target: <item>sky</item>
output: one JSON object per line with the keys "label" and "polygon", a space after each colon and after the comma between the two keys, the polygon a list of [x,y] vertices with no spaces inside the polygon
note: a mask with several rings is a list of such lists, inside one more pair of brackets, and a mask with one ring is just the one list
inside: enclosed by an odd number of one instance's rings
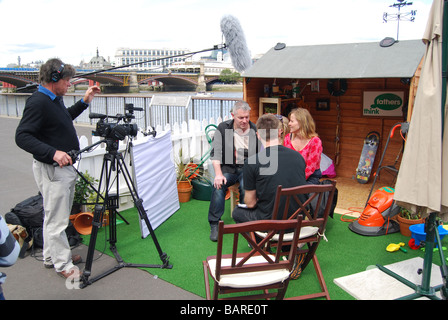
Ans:
{"label": "sky", "polygon": [[[230,14],[239,20],[251,55],[263,54],[280,42],[288,46],[379,41],[386,37],[397,37],[397,21],[383,22],[383,13],[396,14],[398,10],[389,6],[399,1],[387,0],[213,0],[84,0],[0,0],[0,18],[2,29],[0,33],[0,68],[12,63],[18,63],[19,56],[22,64],[58,57],[66,63],[77,65],[82,61],[89,62],[99,49],[100,56],[113,61],[118,47],[149,49],[188,49],[192,51],[207,49],[224,42],[219,23],[224,15]],[[414,0],[411,5],[401,9],[402,14],[416,9],[415,22],[400,21],[399,40],[421,39],[425,29],[432,0]]]}

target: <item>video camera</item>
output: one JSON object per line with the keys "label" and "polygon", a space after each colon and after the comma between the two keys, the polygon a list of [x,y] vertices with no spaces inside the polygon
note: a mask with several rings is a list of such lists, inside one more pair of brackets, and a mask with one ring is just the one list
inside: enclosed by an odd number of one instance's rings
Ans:
{"label": "video camera", "polygon": [[[103,137],[107,139],[120,140],[124,140],[126,136],[130,136],[135,137],[138,132],[138,128],[137,124],[130,123],[131,120],[135,118],[134,111],[143,111],[143,108],[135,108],[133,104],[125,104],[125,115],[119,114],[115,116],[109,116],[102,114],[92,113],[88,114],[90,119],[100,119],[96,125],[96,130],[92,131],[93,136],[99,136]],[[115,122],[108,122],[109,118],[116,119],[118,120]],[[125,124],[118,124],[122,119]]]}

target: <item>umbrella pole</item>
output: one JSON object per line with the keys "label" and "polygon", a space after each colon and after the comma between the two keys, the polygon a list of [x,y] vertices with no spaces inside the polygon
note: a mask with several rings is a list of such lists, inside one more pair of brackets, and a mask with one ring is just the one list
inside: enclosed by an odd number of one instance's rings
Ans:
{"label": "umbrella pole", "polygon": [[[422,272],[422,285],[417,285],[407,280],[381,265],[376,265],[380,270],[391,276],[411,288],[415,290],[415,293],[397,299],[400,300],[407,300],[419,298],[424,296],[434,300],[439,300],[440,298],[436,296],[436,291],[444,290],[442,293],[445,297],[446,293],[446,266],[443,255],[442,249],[442,245],[438,231],[438,227],[436,219],[436,212],[432,212],[428,218],[425,227],[426,236],[425,247],[425,254]],[[433,287],[430,286],[433,252],[435,245],[434,240],[436,239],[439,247],[440,257],[442,262],[441,271],[444,284]]]}
{"label": "umbrella pole", "polygon": [[447,92],[448,60],[447,62],[448,56],[447,58],[448,50],[448,1],[444,0],[443,10],[442,45],[442,76],[442,95],[441,112],[442,118],[441,116],[442,124],[442,141],[443,139],[445,120],[445,105]]}

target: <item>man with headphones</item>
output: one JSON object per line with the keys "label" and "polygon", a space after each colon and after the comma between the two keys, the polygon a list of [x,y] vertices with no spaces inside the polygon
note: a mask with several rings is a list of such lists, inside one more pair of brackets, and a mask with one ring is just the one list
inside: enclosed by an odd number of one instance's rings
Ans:
{"label": "man with headphones", "polygon": [[44,266],[48,268],[54,268],[57,273],[65,278],[79,277],[79,270],[73,265],[81,262],[82,258],[78,255],[72,256],[70,246],[65,231],[68,225],[72,205],[77,174],[72,165],[72,158],[68,155],[69,151],[80,149],[76,131],[73,122],[88,106],[96,94],[100,92],[100,88],[96,86],[88,88],[83,98],[67,109],[62,99],[71,85],[70,81],[76,72],[73,66],[64,63],[58,59],[50,59],[40,67],[39,79],[40,87],[27,99],[21,120],[17,128],[15,139],[18,146],[33,155],[33,172],[39,190],[43,196],[45,216],[43,228],[44,246],[43,250]]}

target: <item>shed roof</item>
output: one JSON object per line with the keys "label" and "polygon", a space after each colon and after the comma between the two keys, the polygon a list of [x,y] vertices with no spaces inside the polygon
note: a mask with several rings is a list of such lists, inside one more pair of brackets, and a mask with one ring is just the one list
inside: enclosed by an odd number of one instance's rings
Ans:
{"label": "shed roof", "polygon": [[281,50],[270,49],[265,55],[243,74],[244,77],[265,78],[329,79],[340,78],[409,78],[413,76],[425,52],[425,46],[422,40],[407,40],[397,42],[389,47],[381,47],[378,42],[321,45],[297,46],[286,47]]}

